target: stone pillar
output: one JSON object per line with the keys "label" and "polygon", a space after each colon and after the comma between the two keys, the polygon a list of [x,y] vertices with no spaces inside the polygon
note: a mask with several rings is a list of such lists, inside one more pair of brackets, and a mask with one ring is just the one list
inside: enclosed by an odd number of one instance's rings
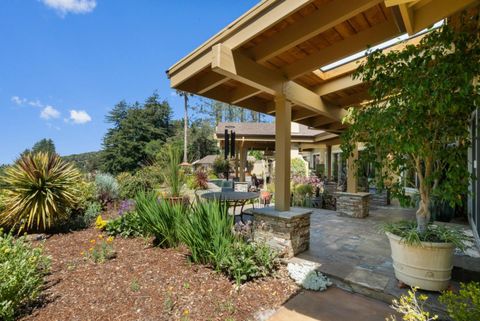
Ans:
{"label": "stone pillar", "polygon": [[243,145],[245,144],[241,144],[240,149],[240,160],[239,164],[240,178],[239,182],[245,182],[245,171],[247,159],[247,148]]}
{"label": "stone pillar", "polygon": [[347,159],[347,192],[350,193],[357,193],[358,189],[357,174],[356,162],[358,159],[358,146],[356,143],[353,151],[351,156]]}
{"label": "stone pillar", "polygon": [[366,218],[369,214],[369,206],[371,194],[367,193],[359,193],[339,192],[335,193],[336,201],[336,210],[338,214],[346,215],[351,217],[360,218]]}
{"label": "stone pillar", "polygon": [[331,145],[327,145],[326,156],[326,162],[327,172],[326,172],[328,180],[331,180],[332,176],[332,147]]}
{"label": "stone pillar", "polygon": [[255,242],[264,243],[283,254],[288,258],[292,257],[308,249],[310,238],[310,221],[311,209],[299,208],[293,208],[288,211],[284,211],[280,212],[268,207],[251,210],[254,216],[253,225],[253,238]]}
{"label": "stone pillar", "polygon": [[275,99],[275,176],[275,209],[278,211],[288,211],[290,208],[290,185],[291,139],[291,103],[287,101],[284,96],[277,96]]}

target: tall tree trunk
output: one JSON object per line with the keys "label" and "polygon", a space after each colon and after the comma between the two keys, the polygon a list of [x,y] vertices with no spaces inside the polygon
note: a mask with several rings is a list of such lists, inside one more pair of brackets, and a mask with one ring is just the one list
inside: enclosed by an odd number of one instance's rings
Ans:
{"label": "tall tree trunk", "polygon": [[188,142],[187,144],[188,136],[188,97],[186,93],[184,93],[184,151],[183,162],[188,162]]}

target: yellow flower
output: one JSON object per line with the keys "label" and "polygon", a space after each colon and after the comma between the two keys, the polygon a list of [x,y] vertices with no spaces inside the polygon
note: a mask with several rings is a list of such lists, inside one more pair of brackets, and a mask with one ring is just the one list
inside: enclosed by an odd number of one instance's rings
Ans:
{"label": "yellow flower", "polygon": [[92,244],[95,244],[97,242],[95,241],[97,240],[94,239],[90,240],[91,245]]}
{"label": "yellow flower", "polygon": [[82,255],[82,257],[85,253],[83,251],[79,253]]}
{"label": "yellow flower", "polygon": [[108,244],[109,243],[112,243],[114,239],[114,237],[113,236],[109,236],[107,239]]}
{"label": "yellow flower", "polygon": [[184,315],[189,315],[189,310],[187,309],[186,308],[183,312]]}
{"label": "yellow flower", "polygon": [[95,249],[92,247],[88,250],[91,252]]}
{"label": "yellow flower", "polygon": [[96,220],[95,224],[97,229],[102,230],[104,229],[107,224],[107,221],[103,219],[101,215],[99,215]]}
{"label": "yellow flower", "polygon": [[103,239],[104,238],[103,234],[101,234],[97,237],[100,239]]}

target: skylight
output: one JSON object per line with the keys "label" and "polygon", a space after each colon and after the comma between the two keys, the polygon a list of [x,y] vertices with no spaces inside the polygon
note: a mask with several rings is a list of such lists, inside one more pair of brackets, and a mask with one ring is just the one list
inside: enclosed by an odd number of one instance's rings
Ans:
{"label": "skylight", "polygon": [[365,50],[362,51],[332,63],[324,66],[319,69],[324,72],[331,70],[342,65],[361,58],[368,55],[371,52],[377,50],[382,50],[389,47],[397,44],[401,42],[418,36],[427,32],[438,28],[444,24],[444,19],[434,24],[432,28],[425,29],[411,36],[406,33],[398,37],[389,40]]}

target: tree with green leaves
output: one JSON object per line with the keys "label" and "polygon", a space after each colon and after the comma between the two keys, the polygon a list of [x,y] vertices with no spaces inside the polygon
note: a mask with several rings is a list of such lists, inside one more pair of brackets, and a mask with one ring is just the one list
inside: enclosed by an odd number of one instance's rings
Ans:
{"label": "tree with green leaves", "polygon": [[173,132],[171,126],[171,109],[167,101],[160,101],[158,94],[154,93],[152,96],[148,97],[143,105],[138,103],[130,105],[123,101],[117,104],[107,116],[106,120],[113,125],[108,131],[104,138],[103,143],[104,149],[102,154],[103,166],[103,170],[110,173],[115,174],[122,172],[134,171],[144,165],[148,164],[151,158],[149,154],[152,147],[151,141],[165,142],[167,137],[171,136]]}
{"label": "tree with green leaves", "polygon": [[403,51],[393,51],[386,53],[377,50],[369,55],[367,61],[358,68],[353,77],[369,83],[372,100],[367,106],[359,108],[351,108],[345,121],[351,125],[343,135],[342,151],[351,154],[356,142],[365,142],[364,155],[374,163],[382,177],[376,181],[380,185],[386,181],[392,182],[392,192],[403,201],[411,200],[406,195],[402,184],[396,178],[408,169],[414,169],[418,177],[419,206],[417,212],[417,230],[422,233],[430,220],[430,211],[429,207],[432,197],[436,196],[453,204],[461,202],[461,195],[467,192],[469,176],[466,158],[467,150],[470,144],[469,131],[469,120],[476,106],[480,106],[480,98],[478,80],[480,72],[480,42],[478,30],[478,17],[466,19],[454,27],[447,24],[427,34],[418,45],[407,45]]}

